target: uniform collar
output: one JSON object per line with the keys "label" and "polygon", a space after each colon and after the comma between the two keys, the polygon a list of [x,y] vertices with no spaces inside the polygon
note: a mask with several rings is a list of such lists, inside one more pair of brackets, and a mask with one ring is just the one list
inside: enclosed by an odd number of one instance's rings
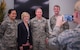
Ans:
{"label": "uniform collar", "polygon": [[[36,18],[35,16],[36,20],[38,20],[37,17]],[[41,19],[39,20],[42,20],[42,16]]]}
{"label": "uniform collar", "polygon": [[12,23],[14,22],[18,22],[15,20],[13,21],[8,17],[6,20]]}
{"label": "uniform collar", "polygon": [[[57,16],[61,16],[61,14],[57,15]],[[56,17],[55,15],[52,16]]]}
{"label": "uniform collar", "polygon": [[[43,21],[43,17],[39,20],[42,22]],[[36,18],[38,17],[35,17],[37,22],[38,21],[40,21]]]}

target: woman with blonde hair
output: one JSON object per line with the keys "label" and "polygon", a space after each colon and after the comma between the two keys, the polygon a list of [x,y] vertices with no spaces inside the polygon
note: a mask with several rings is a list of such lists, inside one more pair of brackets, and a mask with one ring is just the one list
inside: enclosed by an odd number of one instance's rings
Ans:
{"label": "woman with blonde hair", "polygon": [[18,39],[17,37],[18,45],[18,49],[21,50],[27,50],[32,49],[32,35],[30,29],[30,27],[28,23],[30,18],[30,14],[27,12],[23,12],[21,15],[22,22],[19,24],[18,25]]}

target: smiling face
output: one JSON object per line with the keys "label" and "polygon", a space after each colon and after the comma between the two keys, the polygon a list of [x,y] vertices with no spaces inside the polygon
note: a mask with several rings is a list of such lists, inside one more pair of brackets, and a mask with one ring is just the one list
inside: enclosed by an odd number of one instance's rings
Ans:
{"label": "smiling face", "polygon": [[60,9],[60,7],[58,6],[54,6],[53,11],[54,9],[54,14],[57,15],[59,15]]}
{"label": "smiling face", "polygon": [[23,19],[25,22],[28,22],[30,18],[28,15],[25,15]]}
{"label": "smiling face", "polygon": [[9,19],[15,20],[15,19],[17,15],[16,10],[12,10],[10,14],[7,15],[11,18]]}
{"label": "smiling face", "polygon": [[29,13],[25,12],[23,12],[21,16],[21,17],[24,22],[28,22],[30,18],[30,17]]}
{"label": "smiling face", "polygon": [[37,8],[35,12],[36,16],[36,17],[41,18],[43,13],[42,10],[43,9],[38,8],[38,10]]}

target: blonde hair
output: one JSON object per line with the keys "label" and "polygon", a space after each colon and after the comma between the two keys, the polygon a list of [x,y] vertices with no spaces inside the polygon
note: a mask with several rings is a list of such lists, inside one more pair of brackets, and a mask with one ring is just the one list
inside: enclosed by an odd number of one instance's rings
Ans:
{"label": "blonde hair", "polygon": [[[30,14],[27,12],[22,12],[21,17],[22,21],[24,17],[29,17],[30,19]],[[28,15],[26,16],[23,15]]]}
{"label": "blonde hair", "polygon": [[76,11],[80,11],[80,0],[78,0],[75,5],[75,9]]}

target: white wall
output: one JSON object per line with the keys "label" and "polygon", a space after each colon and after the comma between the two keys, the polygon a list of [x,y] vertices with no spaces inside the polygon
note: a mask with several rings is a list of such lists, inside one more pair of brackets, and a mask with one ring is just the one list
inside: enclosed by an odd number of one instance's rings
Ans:
{"label": "white wall", "polygon": [[7,10],[8,10],[12,8],[14,8],[14,0],[6,0],[4,1],[8,4],[6,4],[7,8],[6,6]]}
{"label": "white wall", "polygon": [[7,15],[8,10],[14,8],[14,0],[5,0],[6,4],[6,11],[5,11],[6,13],[5,18]]}
{"label": "white wall", "polygon": [[[59,13],[64,14],[73,14],[74,8],[74,6],[77,0],[49,0],[49,18],[53,16],[54,12],[53,11],[53,6],[56,5],[60,5],[61,9],[61,12]],[[73,28],[77,25],[72,22],[69,22],[70,26],[70,28]]]}
{"label": "white wall", "polygon": [[1,0],[0,1],[1,3]]}

